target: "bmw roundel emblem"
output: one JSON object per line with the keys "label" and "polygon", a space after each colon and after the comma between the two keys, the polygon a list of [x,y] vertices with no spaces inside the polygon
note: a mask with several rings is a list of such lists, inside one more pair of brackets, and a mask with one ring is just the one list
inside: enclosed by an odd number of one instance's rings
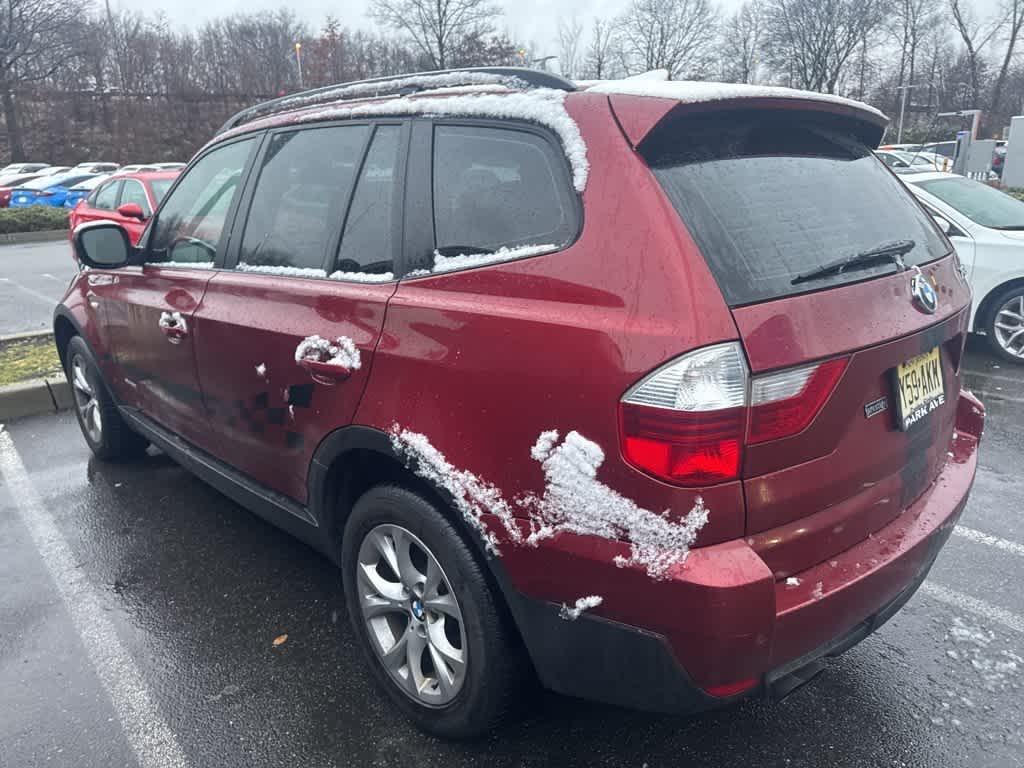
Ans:
{"label": "bmw roundel emblem", "polygon": [[918,269],[911,281],[911,292],[912,298],[916,306],[921,310],[929,314],[935,314],[938,304],[938,295],[934,288],[927,278]]}

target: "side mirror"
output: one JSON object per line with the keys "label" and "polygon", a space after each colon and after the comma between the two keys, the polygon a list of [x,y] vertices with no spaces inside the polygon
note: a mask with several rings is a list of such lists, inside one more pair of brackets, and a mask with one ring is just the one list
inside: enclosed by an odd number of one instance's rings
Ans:
{"label": "side mirror", "polygon": [[125,203],[117,208],[117,213],[122,216],[128,218],[134,218],[142,221],[148,218],[138,203]]}
{"label": "side mirror", "polygon": [[931,213],[932,217],[939,228],[945,235],[950,236],[954,230],[952,223],[947,219],[937,214]]}
{"label": "side mirror", "polygon": [[124,266],[130,263],[133,251],[128,234],[124,228],[115,222],[105,221],[86,222],[76,228],[72,236],[74,250],[80,262],[91,268],[112,269]]}

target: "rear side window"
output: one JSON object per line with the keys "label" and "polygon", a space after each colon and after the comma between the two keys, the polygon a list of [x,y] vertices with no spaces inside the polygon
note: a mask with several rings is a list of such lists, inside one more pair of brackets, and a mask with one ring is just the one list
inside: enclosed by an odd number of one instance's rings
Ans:
{"label": "rear side window", "polygon": [[914,243],[902,258],[907,265],[921,264],[945,255],[948,249],[927,215],[856,134],[848,122],[831,116],[795,113],[766,114],[762,112],[728,112],[680,118],[663,123],[641,146],[641,152],[700,248],[729,305],[738,306],[840,285],[892,273],[897,266],[886,260],[809,280],[797,279],[840,260],[900,242]]}
{"label": "rear side window", "polygon": [[140,206],[143,212],[147,214],[150,212],[149,204],[143,187],[140,182],[133,180],[124,180],[120,201],[120,204],[134,203]]}
{"label": "rear side window", "polygon": [[360,272],[374,274],[392,273],[394,269],[394,234],[397,228],[398,200],[398,160],[403,127],[396,125],[378,126],[366,156],[346,219],[335,270],[342,272]]}
{"label": "rear side window", "polygon": [[321,269],[327,254],[328,244],[336,234],[357,173],[359,159],[369,131],[369,126],[355,125],[309,129],[273,135],[265,155],[251,204],[238,262],[250,265],[295,267]]}
{"label": "rear side window", "polygon": [[121,182],[111,182],[100,187],[95,194],[91,203],[92,206],[99,209],[110,210],[114,209],[117,200],[118,192]]}
{"label": "rear side window", "polygon": [[437,125],[434,132],[433,183],[435,233],[438,251],[443,255],[494,251],[500,248],[530,245],[563,245],[573,239],[577,228],[575,198],[566,172],[564,158],[543,138],[531,132],[493,127]]}

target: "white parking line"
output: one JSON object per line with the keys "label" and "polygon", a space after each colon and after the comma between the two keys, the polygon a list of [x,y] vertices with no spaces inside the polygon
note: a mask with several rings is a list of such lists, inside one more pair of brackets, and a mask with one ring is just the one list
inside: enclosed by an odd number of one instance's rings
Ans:
{"label": "white parking line", "polygon": [[970,528],[958,524],[954,529],[955,534],[964,538],[1009,552],[1019,556],[1024,556],[1024,545],[1020,544]]}
{"label": "white parking line", "polygon": [[75,561],[70,549],[32,483],[10,436],[0,424],[0,472],[17,511],[54,582],[100,680],[110,697],[124,732],[141,768],[186,768],[189,764],[173,733],[161,716],[134,661],[121,643],[113,626]]}
{"label": "white parking line", "polygon": [[56,306],[58,299],[56,299],[12,280],[8,279],[4,281],[11,284],[18,289],[52,307]]}
{"label": "white parking line", "polygon": [[989,405],[992,401],[996,401],[1014,403],[1024,403],[1024,398],[1004,394],[998,391],[985,390],[977,387],[974,392],[977,397],[981,400],[984,405]]}
{"label": "white parking line", "polygon": [[964,611],[975,614],[1000,624],[1019,633],[1024,634],[1024,618],[1012,612],[984,601],[956,591],[927,580],[921,587],[920,591],[933,599]]}

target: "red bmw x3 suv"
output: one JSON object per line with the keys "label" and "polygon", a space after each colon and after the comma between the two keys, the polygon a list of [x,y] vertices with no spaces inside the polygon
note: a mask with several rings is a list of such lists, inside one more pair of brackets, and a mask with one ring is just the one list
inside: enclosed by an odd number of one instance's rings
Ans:
{"label": "red bmw x3 suv", "polygon": [[72,236],[82,270],[55,313],[55,333],[85,439],[101,459],[131,458],[152,443],[231,497],[309,543],[339,565],[352,625],[380,687],[422,728],[450,737],[477,734],[503,717],[533,675],[554,691],[652,710],[690,713],[756,694],[783,695],[888,619],[917,589],[961,513],[974,477],[985,412],[959,381],[971,294],[950,244],[898,180],[872,155],[886,118],[862,103],[785,89],[644,80],[606,82],[584,89],[545,73],[494,69],[425,74],[336,86],[255,106],[233,117],[180,175],[134,247],[116,222],[83,223]]}

